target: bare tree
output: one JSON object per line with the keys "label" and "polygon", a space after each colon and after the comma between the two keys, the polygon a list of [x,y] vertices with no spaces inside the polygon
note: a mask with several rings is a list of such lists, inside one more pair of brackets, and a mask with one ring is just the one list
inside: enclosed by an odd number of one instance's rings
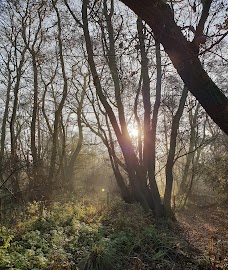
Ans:
{"label": "bare tree", "polygon": [[[121,0],[128,6],[149,25],[152,29],[156,39],[162,44],[166,52],[170,58],[174,66],[189,90],[197,99],[209,115],[220,128],[228,135],[228,116],[227,111],[228,105],[228,101],[226,97],[211,79],[203,68],[198,56],[200,42],[198,42],[203,33],[206,20],[207,20],[212,2],[212,0],[202,1],[202,10],[201,17],[197,26],[193,40],[190,42],[186,39],[182,33],[181,28],[175,23],[173,11],[168,4],[161,0],[157,1],[153,0],[153,1],[144,0],[139,3],[128,0]],[[222,37],[224,38],[227,34],[227,31]]]}

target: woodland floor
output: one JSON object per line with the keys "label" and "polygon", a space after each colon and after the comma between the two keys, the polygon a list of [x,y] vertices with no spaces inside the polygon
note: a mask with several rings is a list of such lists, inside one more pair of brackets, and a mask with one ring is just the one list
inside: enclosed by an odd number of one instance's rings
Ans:
{"label": "woodland floor", "polygon": [[108,270],[112,269],[119,270],[228,270],[228,206],[202,206],[192,205],[176,213],[177,222],[162,220],[155,222],[153,215],[143,213],[142,208],[136,204],[128,205],[117,199],[107,207],[100,199],[96,202],[83,202],[72,201],[63,203],[57,202],[47,208],[41,208],[39,202],[28,205],[24,219],[15,220],[14,225],[0,228],[0,269],[25,270],[32,269],[59,270],[92,270]]}
{"label": "woodland floor", "polygon": [[215,267],[215,269],[228,269],[228,209],[227,205],[219,206],[201,206],[192,205],[185,210],[177,213],[177,217],[183,232],[185,238],[191,245],[199,250],[204,254],[210,256],[212,263]]}

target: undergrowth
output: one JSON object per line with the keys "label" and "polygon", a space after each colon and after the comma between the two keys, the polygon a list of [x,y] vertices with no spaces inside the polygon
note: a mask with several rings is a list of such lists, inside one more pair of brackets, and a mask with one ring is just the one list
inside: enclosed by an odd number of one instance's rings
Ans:
{"label": "undergrowth", "polygon": [[1,226],[0,235],[0,269],[34,270],[39,269],[55,270],[59,269],[92,270],[112,270],[169,269],[209,269],[207,260],[198,258],[190,251],[186,242],[175,235],[175,231],[169,228],[174,226],[166,221],[155,224],[152,216],[143,214],[142,208],[138,205],[130,205],[117,201],[104,210],[95,204],[89,203],[85,205],[81,203],[70,202],[62,204],[56,203],[39,213],[40,205],[36,202],[28,206],[26,218],[17,222],[12,228]]}

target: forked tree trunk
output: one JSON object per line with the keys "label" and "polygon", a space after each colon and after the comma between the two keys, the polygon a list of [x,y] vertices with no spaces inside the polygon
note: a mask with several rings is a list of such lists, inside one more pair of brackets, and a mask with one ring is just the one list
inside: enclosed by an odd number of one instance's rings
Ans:
{"label": "forked tree trunk", "polygon": [[[144,32],[145,32],[142,21],[139,17],[137,23],[138,33],[140,45],[141,58],[142,82],[142,90],[144,109],[144,139],[143,158],[143,162],[146,169],[148,173],[150,188],[150,197],[147,193],[147,198],[148,202],[153,209],[157,216],[163,216],[163,208],[158,188],[155,177],[155,156],[156,134],[158,112],[160,104],[161,94],[161,63],[160,46],[159,42],[155,41],[156,53],[156,65],[157,71],[156,90],[156,94],[155,105],[154,103],[152,122],[151,119],[151,107],[150,82],[148,64],[148,60],[146,51],[145,46],[145,41],[146,37]],[[144,183],[146,190],[147,183]]]}
{"label": "forked tree trunk", "polygon": [[[133,144],[132,143],[127,129],[120,93],[120,89],[118,83],[118,78],[116,75],[117,69],[114,63],[113,59],[109,59],[108,62],[114,84],[116,101],[118,109],[118,113],[120,124],[120,128],[113,111],[104,94],[98,74],[93,56],[93,50],[89,32],[87,12],[87,7],[88,1],[84,0],[82,8],[83,27],[89,64],[97,94],[108,116],[115,133],[125,161],[126,167],[126,171],[128,175],[130,188],[135,200],[140,202],[145,211],[153,210],[154,214],[158,217],[164,214],[163,208],[155,179],[155,175],[148,174],[150,178],[150,186],[147,182],[147,172],[151,169],[151,164],[155,163],[155,160],[153,163],[153,154],[151,157],[150,147],[153,147],[150,127],[150,103],[147,98],[148,96],[150,101],[150,83],[148,75],[147,62],[145,58],[143,58],[144,64],[144,73],[142,73],[144,86],[144,99],[146,114],[144,121],[146,121],[148,131],[144,139],[147,139],[144,155],[146,159],[142,166],[135,153]],[[155,109],[154,120],[152,121],[153,131],[156,135],[157,114],[160,102],[160,96],[159,92],[161,87],[160,80],[160,74],[158,70],[158,77],[157,92],[158,96]],[[115,56],[113,44],[110,44],[112,52],[112,56]],[[112,32],[109,32],[109,41],[112,42]],[[109,24],[108,26],[109,30],[111,29]]]}

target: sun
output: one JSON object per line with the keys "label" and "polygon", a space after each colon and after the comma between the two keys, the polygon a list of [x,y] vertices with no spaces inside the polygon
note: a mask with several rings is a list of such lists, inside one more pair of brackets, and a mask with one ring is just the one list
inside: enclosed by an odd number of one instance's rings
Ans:
{"label": "sun", "polygon": [[138,129],[134,128],[132,128],[131,130],[130,128],[129,134],[130,132],[130,136],[135,137],[139,136],[138,135]]}

